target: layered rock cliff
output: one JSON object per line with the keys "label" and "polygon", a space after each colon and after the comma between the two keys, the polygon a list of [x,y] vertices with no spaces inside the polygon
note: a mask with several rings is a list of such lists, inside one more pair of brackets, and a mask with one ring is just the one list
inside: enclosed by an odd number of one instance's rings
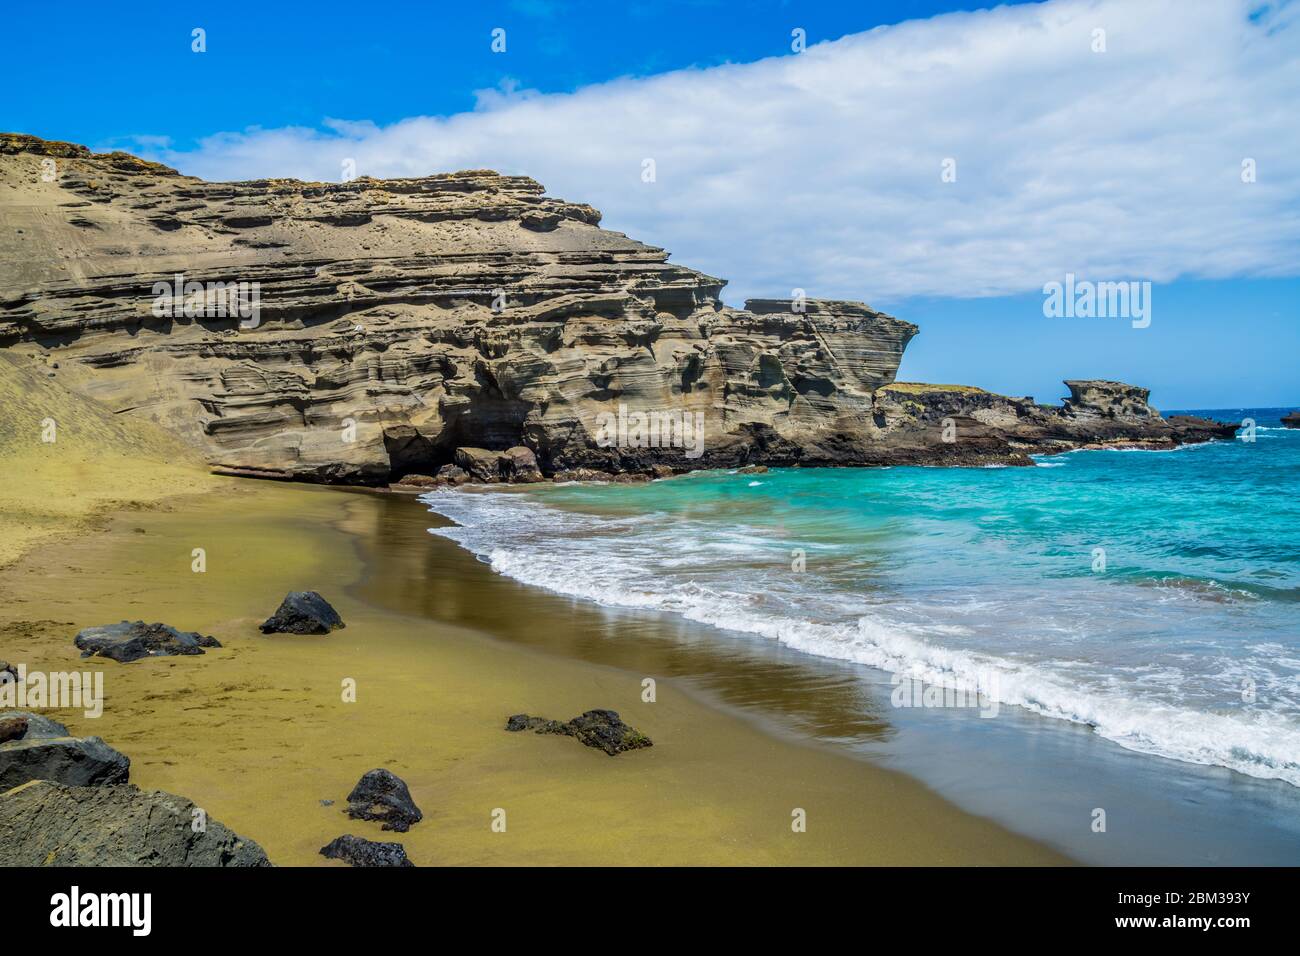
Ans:
{"label": "layered rock cliff", "polygon": [[1071,382],[1067,404],[1054,409],[974,390],[928,386],[890,387],[915,326],[855,302],[751,300],[742,311],[720,303],[724,281],[669,262],[667,252],[599,227],[600,214],[589,206],[549,198],[534,180],[479,170],[403,179],[308,184],[290,179],[211,184],[123,153],[93,154],[81,146],[0,133],[0,346],[42,363],[62,384],[121,413],[157,421],[201,449],[214,467],[250,474],[324,481],[382,483],[409,473],[431,474],[454,460],[458,448],[531,448],[542,472],[678,470],[749,463],[830,464],[1023,460],[1027,451],[1100,439],[1172,443],[1223,435],[1208,423],[1165,421],[1146,403],[1146,391],[1117,383]]}

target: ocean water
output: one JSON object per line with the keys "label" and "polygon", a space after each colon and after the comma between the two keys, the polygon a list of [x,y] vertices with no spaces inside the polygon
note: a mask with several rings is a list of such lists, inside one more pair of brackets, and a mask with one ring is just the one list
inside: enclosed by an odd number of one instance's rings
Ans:
{"label": "ocean water", "polygon": [[712,627],[719,642],[743,633],[811,655],[853,662],[934,685],[977,690],[984,701],[1086,726],[1128,750],[1300,785],[1300,433],[1280,427],[1281,408],[1197,411],[1227,421],[1256,420],[1255,440],[1210,443],[1166,451],[1080,451],[1036,458],[1036,468],[777,469],[761,475],[709,472],[639,485],[539,485],[522,490],[434,491],[421,499],[457,526],[434,529],[518,581],[603,605],[673,613]]}

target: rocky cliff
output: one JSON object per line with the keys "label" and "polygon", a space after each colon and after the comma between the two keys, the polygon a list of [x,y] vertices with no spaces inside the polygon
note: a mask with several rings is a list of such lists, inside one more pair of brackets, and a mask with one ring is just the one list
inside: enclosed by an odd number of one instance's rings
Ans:
{"label": "rocky cliff", "polygon": [[39,363],[65,386],[122,414],[156,421],[198,447],[216,468],[250,474],[321,481],[380,483],[411,473],[431,474],[455,460],[457,449],[531,449],[545,475],[585,469],[642,472],[754,463],[817,464],[1023,460],[1027,450],[1099,440],[1173,443],[1224,435],[1208,423],[1165,421],[1146,404],[1146,391],[1117,383],[1070,381],[1071,399],[1055,410],[973,389],[891,385],[914,326],[855,302],[751,300],[742,311],[720,303],[724,281],[669,262],[667,252],[601,228],[594,208],[547,197],[534,180],[479,170],[403,179],[311,184],[288,179],[211,184],[123,153],[93,154],[81,146],[0,133],[0,346]]}

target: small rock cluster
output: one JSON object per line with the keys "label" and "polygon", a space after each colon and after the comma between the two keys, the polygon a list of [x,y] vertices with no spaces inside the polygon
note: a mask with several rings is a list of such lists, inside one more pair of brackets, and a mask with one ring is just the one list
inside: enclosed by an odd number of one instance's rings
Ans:
{"label": "small rock cluster", "polygon": [[[366,772],[348,795],[346,814],[353,819],[380,822],[385,831],[408,832],[411,826],[423,820],[423,814],[413,800],[405,782],[389,770],[380,768]],[[400,843],[372,841],[346,833],[320,849],[320,854],[331,859],[338,859],[357,867],[410,867],[414,865],[408,859],[404,848]]]}
{"label": "small rock cluster", "polygon": [[627,751],[651,747],[653,743],[648,736],[624,723],[616,711],[599,709],[588,711],[566,722],[522,714],[518,714],[508,717],[505,730],[513,732],[531,730],[539,734],[551,734],[573,736],[587,746],[602,750],[611,757]]}
{"label": "small rock cluster", "polygon": [[82,650],[82,657],[105,657],[121,663],[128,663],[145,657],[168,656],[191,656],[204,654],[204,648],[218,648],[222,646],[215,638],[194,632],[182,632],[166,624],[123,621],[117,624],[86,628],[79,632],[74,639],[75,646]]}

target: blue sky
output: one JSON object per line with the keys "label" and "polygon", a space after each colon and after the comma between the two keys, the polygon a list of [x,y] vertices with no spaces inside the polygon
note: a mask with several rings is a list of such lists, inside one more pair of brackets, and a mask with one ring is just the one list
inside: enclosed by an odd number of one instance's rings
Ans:
{"label": "blue sky", "polygon": [[[12,82],[0,96],[0,128],[136,152],[209,178],[336,178],[340,157],[356,158],[364,175],[411,175],[475,165],[534,175],[554,194],[601,207],[605,225],[669,249],[677,261],[731,280],[727,301],[806,288],[808,295],[865,300],[922,326],[900,373],[905,379],[967,383],[1053,401],[1066,377],[1116,378],[1151,386],[1155,403],[1166,408],[1300,404],[1300,142],[1294,115],[1299,50],[1293,5],[1210,1],[1196,17],[1172,0],[1057,2],[998,10],[954,2],[565,4],[521,3],[138,3],[11,6],[0,46]],[[1048,319],[1040,287],[1068,271],[1096,280],[1153,281],[1152,324],[1138,331],[1122,319]],[[1243,156],[1258,160],[1259,182],[1245,187],[1237,175]],[[645,157],[655,157],[659,176],[649,188],[639,175]],[[506,29],[507,53],[491,52],[491,30]],[[192,28],[206,30],[207,52],[191,52]],[[941,182],[940,162],[955,157],[956,182]],[[807,53],[790,49],[795,27],[806,31]],[[1095,29],[1106,30],[1107,50],[1088,50]]]}

